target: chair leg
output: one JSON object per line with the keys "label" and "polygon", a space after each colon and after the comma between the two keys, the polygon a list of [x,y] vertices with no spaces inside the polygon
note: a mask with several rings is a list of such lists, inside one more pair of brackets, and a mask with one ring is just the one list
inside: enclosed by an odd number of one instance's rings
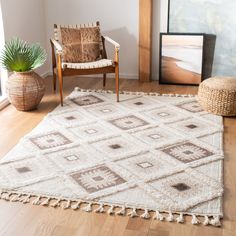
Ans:
{"label": "chair leg", "polygon": [[63,85],[62,78],[62,74],[58,74],[59,85],[60,99],[61,106],[63,106]]}
{"label": "chair leg", "polygon": [[62,72],[61,61],[61,57],[62,56],[58,55],[58,78],[59,84],[60,100],[61,106],[63,106],[63,79]]}
{"label": "chair leg", "polygon": [[115,67],[115,72],[116,84],[116,88],[117,102],[119,102],[119,67],[117,63]]}
{"label": "chair leg", "polygon": [[54,70],[55,69],[53,66],[53,88],[54,94],[56,91],[56,74]]}
{"label": "chair leg", "polygon": [[103,87],[107,86],[106,85],[106,74],[103,74]]}

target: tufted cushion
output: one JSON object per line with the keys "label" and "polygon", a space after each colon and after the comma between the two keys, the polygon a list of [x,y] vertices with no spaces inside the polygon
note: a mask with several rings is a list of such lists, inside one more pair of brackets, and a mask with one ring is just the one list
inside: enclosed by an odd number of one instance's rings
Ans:
{"label": "tufted cushion", "polygon": [[60,27],[61,44],[63,45],[63,53],[62,57],[64,62],[77,63],[83,63],[95,61],[99,59],[100,57],[100,29],[97,25],[93,27],[72,28],[66,27]]}

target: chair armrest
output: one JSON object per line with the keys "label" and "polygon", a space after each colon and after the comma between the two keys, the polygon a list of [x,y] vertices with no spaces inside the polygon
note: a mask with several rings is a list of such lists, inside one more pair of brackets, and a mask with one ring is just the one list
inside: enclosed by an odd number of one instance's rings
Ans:
{"label": "chair armrest", "polygon": [[107,36],[104,36],[104,39],[115,46],[116,50],[118,50],[119,52],[120,48],[120,44],[119,44],[112,39]]}
{"label": "chair armrest", "polygon": [[61,54],[63,50],[63,49],[60,43],[54,39],[51,39],[51,42],[54,46],[57,52],[57,53]]}

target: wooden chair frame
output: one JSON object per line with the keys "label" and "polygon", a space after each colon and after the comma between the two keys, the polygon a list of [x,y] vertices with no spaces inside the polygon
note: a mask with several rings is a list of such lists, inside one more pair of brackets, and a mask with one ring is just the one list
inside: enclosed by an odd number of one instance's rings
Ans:
{"label": "wooden chair frame", "polygon": [[[63,105],[63,77],[66,76],[88,75],[97,74],[103,74],[103,87],[107,86],[106,85],[106,75],[109,73],[115,73],[116,88],[117,102],[119,102],[119,55],[120,45],[116,42],[107,36],[101,36],[102,44],[102,48],[101,53],[102,59],[107,59],[107,54],[105,44],[106,41],[114,45],[115,49],[115,53],[113,65],[99,68],[81,69],[76,69],[72,68],[62,67],[62,58],[63,48],[61,44],[55,39],[50,39],[51,46],[52,52],[52,59],[53,81],[53,85],[54,93],[56,90],[56,77],[58,77],[59,86],[60,98],[60,102],[62,107]],[[97,26],[99,26],[99,22],[96,22]],[[55,27],[57,27],[56,24]]]}

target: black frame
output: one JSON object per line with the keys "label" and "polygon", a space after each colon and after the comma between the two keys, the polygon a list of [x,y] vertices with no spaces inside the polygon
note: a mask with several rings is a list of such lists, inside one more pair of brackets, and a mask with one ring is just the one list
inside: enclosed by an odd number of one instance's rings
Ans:
{"label": "black frame", "polygon": [[159,53],[160,51],[159,60],[159,84],[177,85],[195,86],[199,86],[200,82],[199,84],[192,84],[176,83],[164,82],[162,79],[162,37],[165,35],[178,35],[195,36],[203,36],[203,41],[202,58],[202,62],[201,79],[201,83],[204,79],[203,69],[204,67],[204,60],[205,42],[205,38],[206,34],[204,33],[160,33],[160,48]]}

